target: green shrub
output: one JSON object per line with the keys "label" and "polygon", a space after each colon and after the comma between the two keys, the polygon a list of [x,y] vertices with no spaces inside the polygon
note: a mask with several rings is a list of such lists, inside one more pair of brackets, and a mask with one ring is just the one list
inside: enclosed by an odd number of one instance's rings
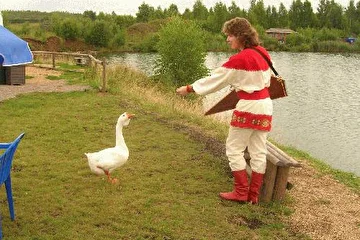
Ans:
{"label": "green shrub", "polygon": [[319,41],[333,41],[338,40],[342,35],[343,37],[343,33],[341,30],[335,29],[322,28],[321,30],[317,30],[314,35],[314,38]]}
{"label": "green shrub", "polygon": [[75,20],[71,19],[66,19],[61,23],[60,28],[58,34],[61,37],[65,39],[69,39],[71,40],[75,39],[79,36],[80,28]]}
{"label": "green shrub", "polygon": [[265,47],[266,47],[267,50],[272,51],[278,49],[280,44],[278,40],[276,38],[270,37],[266,35],[263,35],[261,38],[262,45]]}
{"label": "green shrub", "polygon": [[119,30],[111,40],[111,47],[116,48],[118,48],[124,45],[126,41],[125,42],[126,36],[124,35],[126,35],[124,30],[120,30],[120,32]]}
{"label": "green shrub", "polygon": [[111,35],[111,34],[108,23],[104,21],[96,20],[90,27],[90,29],[85,38],[86,43],[91,44],[98,47],[107,47],[109,43]]}
{"label": "green shrub", "polygon": [[287,45],[292,47],[293,46],[298,46],[303,44],[307,42],[307,41],[306,37],[302,34],[298,33],[294,34],[292,34],[288,35],[286,39],[286,43]]}
{"label": "green shrub", "polygon": [[219,34],[209,33],[211,32],[205,32],[205,36],[204,34],[205,39],[206,47],[208,51],[228,51],[229,49],[229,48],[226,42],[226,38],[225,35]]}
{"label": "green shrub", "polygon": [[134,50],[136,51],[145,52],[155,52],[157,51],[156,46],[159,40],[159,38],[158,34],[156,34],[152,33],[144,37],[143,41],[142,41],[138,44],[134,46]]}
{"label": "green shrub", "polygon": [[183,85],[191,82],[206,75],[208,71],[205,65],[206,49],[204,39],[204,34],[200,27],[192,21],[183,20],[179,17],[175,17],[159,31],[159,41],[157,45],[159,56],[155,72],[164,78],[168,79],[176,85]]}
{"label": "green shrub", "polygon": [[314,42],[312,45],[312,47],[313,51],[322,52],[351,52],[352,45],[349,44],[345,42],[337,41],[323,41],[321,42]]}

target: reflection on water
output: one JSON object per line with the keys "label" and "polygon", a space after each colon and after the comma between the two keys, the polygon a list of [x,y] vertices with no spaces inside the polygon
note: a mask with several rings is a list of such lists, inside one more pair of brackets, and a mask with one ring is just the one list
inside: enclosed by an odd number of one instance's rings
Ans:
{"label": "reflection on water", "polygon": [[[360,90],[360,69],[356,66],[360,66],[360,55],[352,54],[343,55],[337,54],[300,53],[272,52],[271,55],[277,70],[286,80],[289,96],[286,98],[275,100],[274,104],[273,129],[269,136],[281,144],[292,146],[310,153],[314,157],[322,160],[335,168],[354,173],[360,176],[360,98],[356,97]],[[124,62],[141,70],[150,75],[153,71],[156,54],[126,54],[108,57],[111,63]],[[208,68],[213,69],[219,66],[228,59],[231,53],[209,53],[206,60]]]}

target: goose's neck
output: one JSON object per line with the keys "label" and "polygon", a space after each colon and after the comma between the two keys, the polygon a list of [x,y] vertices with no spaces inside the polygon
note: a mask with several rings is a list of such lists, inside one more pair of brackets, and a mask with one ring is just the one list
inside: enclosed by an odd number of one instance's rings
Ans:
{"label": "goose's neck", "polygon": [[116,147],[120,147],[127,148],[127,146],[126,146],[122,131],[122,126],[117,125],[116,128]]}

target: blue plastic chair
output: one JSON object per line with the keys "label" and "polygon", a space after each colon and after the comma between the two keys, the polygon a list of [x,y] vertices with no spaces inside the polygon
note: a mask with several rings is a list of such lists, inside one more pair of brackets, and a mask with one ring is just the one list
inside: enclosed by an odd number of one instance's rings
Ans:
{"label": "blue plastic chair", "polygon": [[[20,141],[23,137],[25,133],[21,133],[13,142],[9,143],[0,143],[0,149],[6,149],[0,157],[0,186],[5,183],[7,198],[10,214],[11,220],[14,221],[15,219],[14,207],[13,202],[12,192],[11,181],[10,173],[14,154]],[[0,239],[2,239],[2,232],[1,215],[0,218]]]}

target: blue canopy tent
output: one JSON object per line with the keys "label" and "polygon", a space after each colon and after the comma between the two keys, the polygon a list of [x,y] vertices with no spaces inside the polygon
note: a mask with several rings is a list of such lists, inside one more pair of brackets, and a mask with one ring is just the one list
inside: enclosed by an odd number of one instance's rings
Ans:
{"label": "blue canopy tent", "polygon": [[18,37],[10,31],[4,27],[0,25],[0,84],[25,84],[25,64],[30,64],[33,60],[33,56],[31,51],[27,42]]}
{"label": "blue canopy tent", "polygon": [[7,67],[21,65],[31,63],[33,60],[33,56],[27,42],[21,39],[4,27],[0,25],[0,65]]}

